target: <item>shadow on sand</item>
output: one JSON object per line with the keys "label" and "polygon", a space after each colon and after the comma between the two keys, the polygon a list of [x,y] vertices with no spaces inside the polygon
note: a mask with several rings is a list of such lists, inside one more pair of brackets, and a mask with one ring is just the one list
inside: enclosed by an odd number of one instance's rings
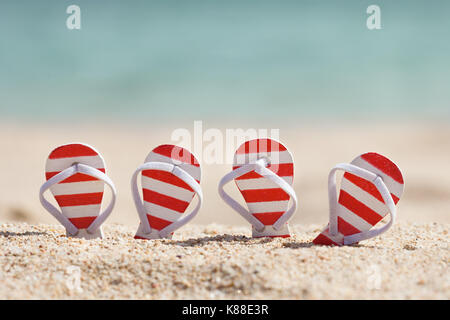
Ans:
{"label": "shadow on sand", "polygon": [[45,232],[34,232],[30,231],[18,233],[17,232],[1,231],[0,234],[0,236],[6,237],[10,237],[19,236],[19,237],[24,236],[36,236],[47,235],[47,233]]}
{"label": "shadow on sand", "polygon": [[[277,238],[271,238],[267,237],[261,238],[253,238],[242,235],[236,235],[222,234],[224,235],[209,236],[205,237],[174,241],[167,242],[166,244],[171,245],[177,245],[185,247],[203,246],[209,243],[214,242],[227,242],[229,243],[234,242],[242,244],[255,245],[259,245],[273,242]],[[282,247],[291,248],[308,248],[312,246],[312,242],[288,242],[282,244]]]}

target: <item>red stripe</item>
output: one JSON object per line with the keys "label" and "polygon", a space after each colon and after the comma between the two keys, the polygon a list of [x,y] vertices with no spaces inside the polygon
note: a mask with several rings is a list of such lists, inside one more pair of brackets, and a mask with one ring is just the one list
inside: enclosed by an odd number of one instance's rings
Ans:
{"label": "red stripe", "polygon": [[[144,170],[143,172],[142,170],[142,175],[156,180],[180,187],[188,190],[194,192],[194,190],[187,184],[182,180],[176,176],[169,172],[158,170]],[[197,180],[196,180],[199,184],[201,182]]]}
{"label": "red stripe", "polygon": [[91,148],[87,146],[79,144],[69,144],[71,145],[67,145],[61,146],[52,151],[49,157],[49,159],[53,159],[68,158],[72,157],[91,156],[96,156],[98,155],[96,151],[95,151]]}
{"label": "red stripe", "polygon": [[144,201],[152,203],[181,213],[184,213],[190,202],[183,201],[157,192],[143,188],[143,197]]}
{"label": "red stripe", "polygon": [[[361,231],[356,228],[350,224],[340,217],[338,217],[338,231],[345,236],[354,234],[359,232]],[[313,241],[314,244],[321,245],[340,245],[334,241],[326,235],[329,231],[328,227],[327,229],[317,236]]]}
{"label": "red stripe", "polygon": [[151,228],[158,230],[158,231],[161,230],[171,224],[172,224],[172,222],[147,214],[147,217]]}
{"label": "red stripe", "polygon": [[284,146],[274,140],[265,138],[266,139],[255,139],[247,141],[243,144],[237,149],[236,154],[256,153],[265,152],[270,152],[285,151],[286,149]]}
{"label": "red stripe", "polygon": [[268,212],[264,213],[259,213],[253,214],[256,219],[257,219],[265,225],[272,225],[286,212]]}
{"label": "red stripe", "polygon": [[[293,176],[293,163],[287,163],[283,164],[274,164],[267,167],[269,169],[281,177],[288,176]],[[235,180],[239,180],[252,179],[260,178],[263,177],[254,171],[252,171],[242,176],[235,179]],[[233,170],[239,167],[241,166],[233,166]]]}
{"label": "red stripe", "polygon": [[184,148],[178,146],[172,145],[161,145],[152,150],[152,152],[162,155],[181,162],[193,165],[197,167],[199,167],[200,166],[196,158],[188,151]]}
{"label": "red stripe", "polygon": [[99,192],[95,193],[74,194],[62,195],[58,195],[54,196],[60,207],[88,205],[99,204],[102,202],[103,192]]}
{"label": "red stripe", "polygon": [[379,222],[383,217],[379,214],[371,209],[361,202],[343,190],[340,190],[339,203],[352,212],[368,222],[373,225]]}
{"label": "red stripe", "polygon": [[387,158],[379,154],[375,153],[366,153],[361,156],[363,159],[375,167],[401,184],[403,184],[404,183],[402,175],[400,171],[396,165]]}
{"label": "red stripe", "polygon": [[272,188],[268,189],[256,189],[240,190],[246,202],[259,202],[278,201],[289,200],[290,198],[288,194],[280,188]]}
{"label": "red stripe", "polygon": [[339,244],[335,242],[326,236],[325,237],[324,233],[320,233],[313,241],[313,243],[317,245],[330,245],[328,246],[335,245],[339,245]]}
{"label": "red stripe", "polygon": [[97,217],[82,217],[78,218],[69,218],[70,221],[79,229],[84,229],[88,228],[91,224]]}
{"label": "red stripe", "polygon": [[[89,175],[84,174],[80,173],[77,173],[58,183],[67,183],[78,182],[93,181],[97,181],[98,179]],[[46,172],[46,180],[48,180],[57,174],[58,174],[62,171],[58,171],[56,172]],[[105,169],[103,168],[98,168],[98,170],[104,173],[105,173]]]}
{"label": "red stripe", "polygon": [[339,232],[343,234],[345,236],[354,234],[360,232],[360,230],[356,228],[352,225],[346,221],[342,218],[338,216],[338,228]]}
{"label": "red stripe", "polygon": [[[384,201],[381,195],[375,185],[369,181],[347,172],[346,174],[345,172],[344,178],[368,193],[380,201],[384,203]],[[391,195],[396,205],[399,200],[398,197],[391,193]]]}

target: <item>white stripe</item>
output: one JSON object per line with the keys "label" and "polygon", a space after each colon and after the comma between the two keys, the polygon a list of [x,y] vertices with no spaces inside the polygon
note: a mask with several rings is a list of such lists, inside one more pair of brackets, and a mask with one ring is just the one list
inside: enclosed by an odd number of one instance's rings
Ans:
{"label": "white stripe", "polygon": [[84,182],[62,183],[53,185],[50,189],[53,195],[63,195],[74,194],[93,193],[104,192],[104,183],[100,181],[86,181]]}
{"label": "white stripe", "polygon": [[341,189],[343,190],[362,203],[380,215],[384,217],[387,213],[388,209],[385,204],[374,197],[370,194],[365,191],[352,183],[346,179],[342,179]]}
{"label": "white stripe", "polygon": [[183,214],[165,207],[159,206],[159,205],[144,201],[144,205],[146,210],[149,215],[172,222],[178,220],[182,215]]}
{"label": "white stripe", "polygon": [[372,228],[372,225],[346,208],[340,204],[338,204],[337,209],[337,214],[347,222],[356,228],[361,231],[366,231]]}
{"label": "white stripe", "polygon": [[74,218],[89,217],[98,216],[100,212],[101,206],[101,204],[96,204],[94,205],[69,206],[63,207],[62,206],[61,210],[64,216],[68,218]]}
{"label": "white stripe", "polygon": [[[279,188],[279,186],[274,182],[266,178],[257,178],[255,179],[249,179],[235,180],[237,185],[240,190],[249,190],[262,189]],[[284,180],[290,185],[292,185],[293,180],[293,176],[287,176],[285,177],[280,177]]]}
{"label": "white stripe", "polygon": [[101,157],[97,155],[98,156],[91,156],[75,157],[55,159],[47,159],[46,166],[46,172],[58,172],[63,170],[71,166],[75,163],[81,163],[99,169],[104,168],[104,163]]}
{"label": "white stripe", "polygon": [[263,157],[269,158],[273,164],[280,164],[293,163],[292,157],[286,149],[285,151],[276,152],[271,152],[249,153],[241,154],[236,153],[234,157],[234,165],[241,165],[253,162]]}
{"label": "white stripe", "polygon": [[252,214],[256,213],[275,212],[283,212],[287,210],[287,208],[289,200],[285,200],[281,201],[275,201],[261,202],[257,202],[247,203],[247,204],[249,210]]}
{"label": "white stripe", "polygon": [[164,182],[157,180],[144,176],[142,176],[142,187],[174,198],[188,202],[191,201],[194,194],[192,191]]}
{"label": "white stripe", "polygon": [[404,184],[399,183],[389,176],[363,159],[362,157],[358,157],[358,158],[354,160],[351,164],[355,165],[370,171],[380,176],[381,176],[389,191],[397,197],[400,198],[403,192]]}
{"label": "white stripe", "polygon": [[158,162],[162,162],[175,164],[179,167],[185,171],[195,179],[195,180],[200,181],[201,176],[201,172],[200,167],[199,167],[189,164],[178,161],[175,159],[170,158],[154,152],[151,152],[148,157],[147,156],[146,162],[151,162],[153,161]]}

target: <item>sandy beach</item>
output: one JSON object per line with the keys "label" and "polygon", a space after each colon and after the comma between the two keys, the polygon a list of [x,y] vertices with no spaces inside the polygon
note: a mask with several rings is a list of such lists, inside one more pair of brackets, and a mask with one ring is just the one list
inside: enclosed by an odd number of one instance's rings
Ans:
{"label": "sandy beach", "polygon": [[[217,225],[202,226],[190,225],[179,231],[173,240],[137,241],[132,239],[135,229],[121,225],[109,225],[105,227],[106,239],[92,241],[66,238],[62,227],[50,225],[4,224],[0,226],[0,299],[242,299],[450,299],[450,273],[448,267],[450,257],[448,236],[449,226],[435,223],[421,224],[400,223],[388,233],[379,238],[366,241],[359,245],[339,248],[333,247],[312,246],[310,241],[321,230],[319,226],[294,226],[294,236],[289,239],[251,239],[248,228]],[[79,274],[79,282],[73,277]]]}
{"label": "sandy beach", "polygon": [[[299,208],[291,223],[296,236],[290,239],[250,239],[249,227],[242,218],[228,208],[217,195],[217,184],[220,178],[230,170],[231,164],[202,164],[202,185],[205,201],[201,211],[191,224],[177,232],[174,240],[144,242],[131,239],[138,225],[138,217],[132,201],[130,186],[131,175],[153,147],[165,143],[174,143],[170,139],[172,130],[182,127],[192,130],[192,124],[140,125],[109,123],[64,124],[56,125],[3,123],[0,127],[1,147],[0,178],[0,298],[95,298],[220,299],[224,298],[311,299],[333,298],[344,299],[423,299],[450,299],[448,235],[450,219],[450,127],[436,123],[374,124],[348,125],[306,123],[286,126],[274,121],[268,128],[280,128],[280,139],[291,151],[295,160],[294,188],[299,199]],[[327,175],[330,169],[339,162],[349,162],[356,156],[367,151],[376,151],[394,160],[402,169],[406,187],[398,208],[398,225],[381,237],[364,242],[359,246],[336,248],[311,246],[310,241],[328,221]],[[96,147],[105,158],[108,174],[119,189],[116,207],[105,225],[106,239],[91,241],[67,239],[61,226],[40,205],[37,192],[44,181],[44,165],[49,152],[58,145],[74,141],[84,142]],[[73,266],[81,272],[81,291],[72,290],[66,285]],[[217,126],[214,122],[204,122],[205,129]],[[243,127],[238,124],[222,125],[217,128]],[[239,199],[239,193],[230,185],[230,193]]]}

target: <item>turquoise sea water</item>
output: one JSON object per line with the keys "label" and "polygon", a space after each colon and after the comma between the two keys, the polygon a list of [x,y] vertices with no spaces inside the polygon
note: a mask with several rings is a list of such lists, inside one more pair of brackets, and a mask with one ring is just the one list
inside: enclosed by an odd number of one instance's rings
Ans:
{"label": "turquoise sea water", "polygon": [[[412,117],[448,117],[450,113],[450,1],[371,1],[359,0],[351,1],[311,0],[275,1],[257,0],[115,1],[109,0],[35,1],[1,0],[0,8],[0,117],[26,119],[93,116],[131,119],[150,117],[157,119],[178,118],[190,119],[248,117],[267,119],[274,117],[333,117],[337,115],[381,118],[386,115]],[[81,7],[81,30],[67,30],[66,25],[66,7],[72,3]],[[381,30],[368,30],[366,26],[366,7],[375,3],[381,7]]]}

